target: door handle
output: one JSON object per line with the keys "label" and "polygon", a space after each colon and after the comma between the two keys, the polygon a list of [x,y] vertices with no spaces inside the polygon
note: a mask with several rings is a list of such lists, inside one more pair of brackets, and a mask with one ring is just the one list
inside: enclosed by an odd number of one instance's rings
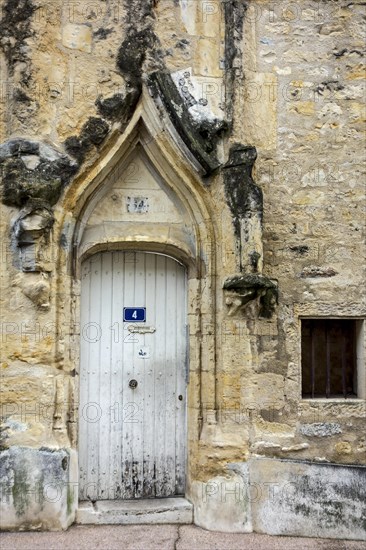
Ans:
{"label": "door handle", "polygon": [[135,389],[138,385],[138,384],[137,380],[133,379],[129,381],[129,386],[131,389]]}

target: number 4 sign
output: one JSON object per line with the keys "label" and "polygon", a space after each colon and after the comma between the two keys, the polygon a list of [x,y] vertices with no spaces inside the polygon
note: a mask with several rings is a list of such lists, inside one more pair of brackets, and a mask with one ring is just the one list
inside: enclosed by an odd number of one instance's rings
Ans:
{"label": "number 4 sign", "polygon": [[126,322],[145,322],[146,320],[146,308],[140,308],[136,307],[138,308],[124,308],[123,313],[123,321]]}

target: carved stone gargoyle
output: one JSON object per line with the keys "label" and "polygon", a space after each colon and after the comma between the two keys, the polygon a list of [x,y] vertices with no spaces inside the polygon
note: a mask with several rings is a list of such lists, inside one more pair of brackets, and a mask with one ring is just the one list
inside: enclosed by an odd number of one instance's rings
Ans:
{"label": "carved stone gargoyle", "polygon": [[278,300],[278,293],[277,284],[266,277],[258,274],[244,274],[230,277],[224,282],[223,288],[228,291],[232,291],[232,294],[226,298],[226,304],[229,308],[229,315],[233,316],[241,310],[245,308],[250,302],[259,298],[259,317],[266,318],[271,318]]}

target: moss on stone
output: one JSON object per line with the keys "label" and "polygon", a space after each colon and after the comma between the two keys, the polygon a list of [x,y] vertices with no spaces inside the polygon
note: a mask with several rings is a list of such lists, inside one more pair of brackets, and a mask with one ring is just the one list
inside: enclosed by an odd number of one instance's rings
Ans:
{"label": "moss on stone", "polygon": [[70,486],[70,484],[67,484],[67,515],[71,515],[72,511],[73,504],[74,500],[74,494]]}
{"label": "moss on stone", "polygon": [[240,235],[240,220],[248,216],[253,212],[258,212],[261,218],[263,214],[263,194],[261,188],[255,184],[252,175],[253,168],[257,155],[256,148],[237,143],[231,147],[229,154],[229,159],[224,168],[224,177],[225,191],[227,202],[232,214],[235,233],[238,238]]}
{"label": "moss on stone", "polygon": [[[23,207],[30,199],[36,199],[53,206],[57,202],[64,187],[76,171],[76,164],[68,157],[48,145],[34,141],[18,138],[6,142],[0,146],[0,158],[2,182],[2,200],[5,205]],[[38,160],[34,167],[28,169],[26,162],[21,158],[30,154]]]}
{"label": "moss on stone", "polygon": [[83,142],[88,142],[96,146],[101,144],[107,135],[109,130],[109,126],[107,122],[100,118],[94,117],[90,117],[83,127],[81,132],[80,137]]}
{"label": "moss on stone", "polygon": [[63,186],[61,177],[55,173],[50,164],[46,162],[40,163],[35,170],[28,170],[24,165],[21,159],[16,158],[8,161],[4,168],[3,183],[4,181],[3,196],[3,202],[7,205],[23,206],[29,199],[35,198],[40,199],[52,205],[56,203],[60,195]]}
{"label": "moss on stone", "polygon": [[122,125],[127,123],[131,117],[134,111],[140,96],[141,89],[133,88],[125,94],[119,93],[107,98],[97,98],[96,105],[100,114],[108,120],[115,120],[121,123]]}
{"label": "moss on stone", "polygon": [[75,158],[80,165],[84,160],[87,154],[92,148],[94,146],[98,146],[103,142],[109,131],[109,126],[107,122],[100,118],[96,117],[90,117],[82,128],[79,136],[71,136],[64,141],[64,146],[68,154]]}

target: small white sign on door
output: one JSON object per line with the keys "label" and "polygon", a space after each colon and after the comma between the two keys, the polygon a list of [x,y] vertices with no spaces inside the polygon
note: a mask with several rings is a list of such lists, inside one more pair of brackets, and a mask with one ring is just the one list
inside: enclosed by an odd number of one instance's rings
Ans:
{"label": "small white sign on door", "polygon": [[138,356],[141,358],[146,359],[150,358],[150,348],[147,346],[140,346],[138,350]]}

